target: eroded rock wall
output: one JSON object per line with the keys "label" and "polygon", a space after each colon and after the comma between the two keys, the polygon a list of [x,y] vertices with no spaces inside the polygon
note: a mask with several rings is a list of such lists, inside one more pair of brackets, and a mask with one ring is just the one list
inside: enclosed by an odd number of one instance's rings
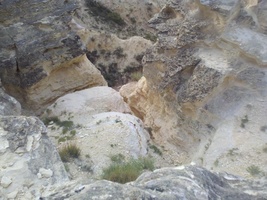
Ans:
{"label": "eroded rock wall", "polygon": [[58,97],[70,91],[74,91],[79,89],[97,85],[106,85],[105,81],[98,70],[94,69],[92,65],[84,55],[86,52],[86,46],[82,43],[77,29],[71,28],[72,15],[80,5],[75,1],[37,1],[28,0],[26,1],[2,1],[0,7],[1,11],[0,22],[1,31],[0,40],[1,45],[0,60],[0,75],[7,92],[18,99],[26,109],[33,110],[37,110],[45,106]]}
{"label": "eroded rock wall", "polygon": [[[263,16],[267,13],[265,1],[206,1],[185,0],[181,1],[173,1],[163,9],[148,22],[158,31],[158,40],[154,47],[150,49],[143,60],[144,64],[144,75],[146,79],[139,81],[135,91],[124,95],[125,99],[129,102],[134,111],[143,118],[147,126],[152,128],[155,140],[169,148],[176,151],[181,162],[187,162],[186,157],[211,168],[220,169],[225,169],[244,175],[248,175],[247,167],[254,165],[265,171],[266,159],[264,151],[267,139],[266,130],[266,103],[267,96],[266,87],[267,83],[266,68],[266,20]],[[175,154],[173,159],[178,159]],[[181,154],[185,154],[184,158]]]}

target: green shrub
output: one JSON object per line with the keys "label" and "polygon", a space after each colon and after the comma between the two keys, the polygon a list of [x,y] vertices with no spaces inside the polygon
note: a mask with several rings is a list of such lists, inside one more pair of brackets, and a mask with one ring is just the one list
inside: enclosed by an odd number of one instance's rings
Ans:
{"label": "green shrub", "polygon": [[123,163],[113,163],[107,168],[103,170],[102,178],[108,180],[115,182],[124,183],[130,182],[136,180],[137,177],[141,174],[144,169],[153,170],[154,168],[154,161],[149,158],[140,158],[136,160],[132,159],[130,161]]}
{"label": "green shrub", "polygon": [[58,117],[50,117],[46,118],[42,120],[45,125],[48,126],[50,122],[52,122],[56,124],[60,121]]}
{"label": "green shrub", "polygon": [[76,130],[73,130],[69,133],[73,136],[77,135],[76,134]]}
{"label": "green shrub", "polygon": [[43,122],[46,126],[49,125],[50,122],[52,122],[61,127],[64,127],[68,129],[71,129],[74,125],[73,121],[69,121],[69,120],[62,121],[57,117],[49,117],[44,119],[43,118]]}
{"label": "green shrub", "polygon": [[66,144],[62,147],[60,148],[59,153],[60,156],[62,161],[65,162],[69,161],[72,158],[77,158],[79,157],[81,153],[81,149],[74,143],[68,143]]}
{"label": "green shrub", "polygon": [[118,163],[123,163],[125,159],[125,156],[121,154],[116,154],[118,155],[112,155],[110,158],[112,162],[116,163],[120,164]]}
{"label": "green shrub", "polygon": [[144,37],[144,38],[153,42],[156,42],[157,40],[157,36],[153,35],[149,33],[146,33]]}
{"label": "green shrub", "polygon": [[149,145],[149,146],[154,152],[155,153],[161,156],[162,154],[161,150],[156,146],[154,145]]}
{"label": "green shrub", "polygon": [[249,166],[246,170],[250,173],[250,175],[254,176],[258,175],[262,172],[258,166],[253,165]]}

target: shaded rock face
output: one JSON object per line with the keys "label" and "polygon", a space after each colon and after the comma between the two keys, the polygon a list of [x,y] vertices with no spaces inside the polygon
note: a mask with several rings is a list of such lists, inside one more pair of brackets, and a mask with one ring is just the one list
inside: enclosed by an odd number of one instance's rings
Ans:
{"label": "shaded rock face", "polygon": [[[84,64],[85,57],[80,57],[86,53],[86,49],[79,36],[70,26],[72,18],[71,14],[79,7],[77,1],[66,1],[62,0],[58,1],[35,1],[29,0],[24,2],[10,1],[2,1],[0,7],[1,11],[0,22],[1,31],[0,40],[2,50],[0,54],[0,75],[3,83],[8,93],[16,97],[28,109],[36,110],[40,108],[40,105],[44,106],[55,99],[68,91],[96,85],[105,85],[106,83],[100,73],[96,70],[92,73],[90,63]],[[60,87],[65,84],[65,87],[60,90],[53,88],[47,93],[43,91],[54,85]],[[90,75],[97,76],[100,81],[92,83]],[[65,77],[63,71],[67,71],[75,76],[69,77]],[[68,80],[75,77],[76,81],[75,85],[68,83]],[[43,81],[41,87],[39,81]],[[43,97],[36,99],[38,95]],[[83,70],[79,69],[83,66]]]}
{"label": "shaded rock face", "polygon": [[0,81],[0,116],[3,115],[3,116],[12,115],[20,115],[21,113],[21,106],[19,102],[15,99],[12,97],[8,95],[4,92],[4,88],[1,87],[1,79]]}
{"label": "shaded rock face", "polygon": [[[196,161],[210,168],[226,169],[232,172],[248,175],[246,168],[254,163],[265,171],[266,156],[262,155],[259,162],[257,152],[263,152],[266,145],[266,137],[265,129],[267,108],[265,104],[267,97],[266,88],[267,84],[266,57],[266,18],[261,17],[266,15],[266,1],[203,1],[185,0],[181,1],[174,1],[164,8],[148,22],[158,31],[158,40],[154,47],[150,49],[143,59],[145,80],[140,80],[135,91],[128,94],[124,92],[125,98],[136,113],[144,119],[146,125],[152,127],[154,140],[179,153],[180,159],[187,163],[187,158],[193,157]],[[235,157],[230,161],[229,155],[234,149],[238,149]]]}
{"label": "shaded rock face", "polygon": [[[266,199],[267,195],[265,190],[266,186],[266,180],[258,181],[260,182],[247,181],[235,176],[227,174],[214,174],[200,167],[192,166],[185,167],[181,166],[176,168],[165,168],[142,174],[136,181],[123,185],[106,181],[98,181],[88,184],[84,184],[80,192],[81,193],[74,193],[74,188],[70,186],[65,188],[64,193],[60,190],[56,191],[51,195],[50,195],[43,199],[60,199],[68,196],[71,199],[137,199],[191,199],[189,200],[226,199],[237,200],[242,199],[246,200],[255,199]],[[250,189],[253,185],[254,189]]]}

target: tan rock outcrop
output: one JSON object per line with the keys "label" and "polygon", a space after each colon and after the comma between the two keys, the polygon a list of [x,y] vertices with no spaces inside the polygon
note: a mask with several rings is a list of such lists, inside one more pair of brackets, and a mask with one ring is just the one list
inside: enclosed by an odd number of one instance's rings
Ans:
{"label": "tan rock outcrop", "polygon": [[68,62],[62,64],[57,68],[49,72],[49,75],[25,91],[27,95],[24,97],[28,106],[32,109],[35,110],[43,111],[43,109],[57,98],[71,91],[80,90],[84,88],[88,88],[96,86],[103,86],[107,84],[100,71],[96,69],[94,65],[87,59],[86,55],[82,55]]}
{"label": "tan rock outcrop", "polygon": [[[154,16],[149,23],[158,30],[158,42],[148,52],[143,59],[145,80],[140,80],[134,92],[121,92],[134,112],[144,120],[145,125],[152,128],[152,136],[158,144],[164,145],[166,149],[175,150],[178,155],[185,154],[181,162],[185,162],[191,159],[211,169],[223,170],[248,176],[250,167],[255,166],[261,171],[267,171],[264,167],[267,161],[265,156],[266,146],[266,114],[267,108],[265,103],[267,99],[266,86],[266,42],[267,36],[263,27],[264,21],[260,16],[264,16],[267,12],[265,1],[204,1],[185,0],[181,1],[174,1],[162,9],[160,13]],[[261,24],[256,21],[261,18]]]}

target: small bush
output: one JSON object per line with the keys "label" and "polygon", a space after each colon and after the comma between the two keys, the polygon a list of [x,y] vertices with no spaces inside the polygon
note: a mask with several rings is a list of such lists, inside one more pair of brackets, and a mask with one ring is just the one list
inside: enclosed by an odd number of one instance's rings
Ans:
{"label": "small bush", "polygon": [[115,182],[124,183],[130,182],[136,180],[137,177],[141,174],[144,169],[153,170],[154,168],[154,161],[148,158],[140,158],[136,160],[133,159],[125,163],[115,163],[111,164],[108,168],[104,169],[103,172],[102,178],[108,180]]}
{"label": "small bush", "polygon": [[76,130],[73,130],[69,133],[73,136],[77,135],[76,134]]}
{"label": "small bush", "polygon": [[214,163],[214,166],[217,167],[218,167],[219,163],[219,160],[217,158]]}
{"label": "small bush", "polygon": [[45,125],[48,126],[50,122],[52,122],[56,124],[60,121],[58,117],[48,117],[50,118],[46,118],[42,120]]}
{"label": "small bush", "polygon": [[246,169],[250,174],[250,175],[255,176],[260,174],[261,172],[260,168],[258,166],[252,165],[250,166]]}
{"label": "small bush", "polygon": [[123,163],[125,159],[125,156],[121,154],[116,154],[118,155],[112,155],[110,158],[112,162],[117,163]]}
{"label": "small bush", "polygon": [[157,40],[157,36],[147,33],[146,33],[144,37],[144,38],[153,42],[156,42]]}
{"label": "small bush", "polygon": [[149,146],[154,152],[155,153],[159,155],[162,156],[162,152],[161,151],[158,147],[154,145],[151,145]]}
{"label": "small bush", "polygon": [[70,159],[71,158],[78,158],[80,156],[81,152],[81,150],[76,144],[72,143],[67,143],[69,144],[65,144],[64,146],[60,148],[59,153],[60,156],[62,161],[64,162],[68,162]]}

